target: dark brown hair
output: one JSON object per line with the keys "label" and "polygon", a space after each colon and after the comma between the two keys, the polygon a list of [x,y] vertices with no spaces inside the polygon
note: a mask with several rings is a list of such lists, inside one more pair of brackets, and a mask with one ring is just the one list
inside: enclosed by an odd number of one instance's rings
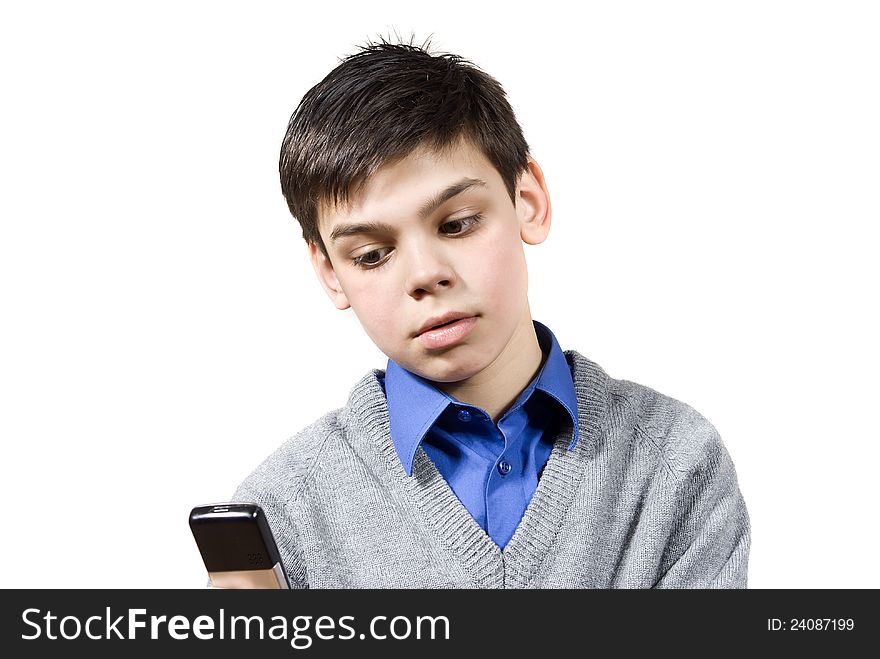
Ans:
{"label": "dark brown hair", "polygon": [[425,46],[388,42],[383,38],[379,43],[370,43],[346,58],[303,97],[291,117],[282,144],[279,166],[282,191],[292,215],[299,221],[305,241],[317,244],[326,256],[327,252],[318,230],[318,208],[346,204],[372,173],[385,164],[393,164],[423,145],[439,152],[454,147],[462,137],[471,141],[496,168],[514,202],[517,178],[527,166],[528,146],[501,84],[465,59],[449,53],[431,54]]}

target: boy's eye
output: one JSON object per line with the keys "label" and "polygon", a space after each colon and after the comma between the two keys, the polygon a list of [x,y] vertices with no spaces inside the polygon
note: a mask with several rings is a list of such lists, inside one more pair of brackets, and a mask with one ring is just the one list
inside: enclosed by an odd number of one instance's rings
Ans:
{"label": "boy's eye", "polygon": [[448,235],[454,235],[466,232],[469,229],[479,223],[482,218],[482,215],[478,214],[473,216],[457,219],[447,222],[442,225],[444,227],[452,227],[453,231],[445,232]]}
{"label": "boy's eye", "polygon": [[372,267],[379,263],[385,256],[381,253],[389,248],[378,249],[372,250],[352,259],[352,262],[357,266],[367,268]]}

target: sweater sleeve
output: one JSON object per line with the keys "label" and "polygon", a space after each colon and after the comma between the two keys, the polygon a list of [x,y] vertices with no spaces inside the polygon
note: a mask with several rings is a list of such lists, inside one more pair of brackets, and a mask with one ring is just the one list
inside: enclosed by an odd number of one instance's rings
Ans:
{"label": "sweater sleeve", "polygon": [[746,588],[751,535],[749,515],[739,488],[733,463],[716,429],[703,418],[685,441],[672,450],[680,453],[675,461],[679,466],[669,471],[670,485],[674,492],[674,521],[667,545],[668,566],[655,584],[654,588],[678,588],[723,589]]}

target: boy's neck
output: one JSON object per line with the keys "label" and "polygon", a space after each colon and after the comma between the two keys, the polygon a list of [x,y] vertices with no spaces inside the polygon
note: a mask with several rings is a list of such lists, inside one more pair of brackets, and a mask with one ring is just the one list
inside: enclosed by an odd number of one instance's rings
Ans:
{"label": "boy's neck", "polygon": [[455,382],[434,382],[435,386],[460,401],[480,408],[487,412],[496,424],[540,370],[546,357],[541,349],[528,309],[508,344],[496,360],[481,372],[466,380]]}

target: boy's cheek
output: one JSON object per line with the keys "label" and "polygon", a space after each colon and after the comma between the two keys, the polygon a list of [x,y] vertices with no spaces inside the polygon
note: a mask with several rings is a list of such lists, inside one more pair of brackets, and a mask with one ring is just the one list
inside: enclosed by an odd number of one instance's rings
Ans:
{"label": "boy's cheek", "polygon": [[393,340],[399,332],[397,314],[381,305],[378,300],[361,299],[360,303],[356,308],[356,314],[362,326],[373,339]]}

